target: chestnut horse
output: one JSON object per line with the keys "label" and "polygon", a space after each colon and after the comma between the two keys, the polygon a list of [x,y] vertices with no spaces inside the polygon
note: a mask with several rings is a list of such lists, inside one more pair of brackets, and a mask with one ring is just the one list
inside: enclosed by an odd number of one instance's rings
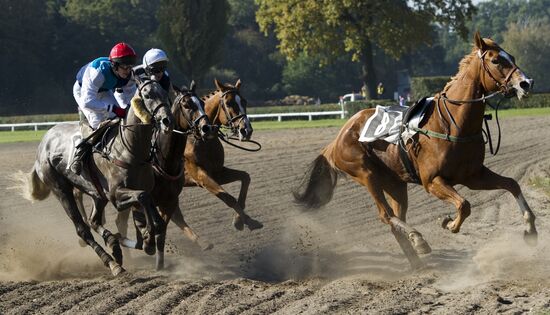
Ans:
{"label": "chestnut horse", "polygon": [[[251,230],[262,228],[263,226],[260,222],[249,217],[244,211],[246,198],[250,181],[250,177],[247,172],[224,167],[224,148],[218,138],[197,141],[189,137],[185,152],[185,187],[199,186],[205,188],[221,200],[236,212],[232,223],[236,229],[241,230],[246,226]],[[234,134],[238,135],[240,140],[250,140],[253,130],[246,113],[247,100],[240,95],[241,80],[237,81],[235,85],[223,84],[215,79],[216,90],[204,98],[206,114],[213,125],[219,125],[231,128]],[[222,184],[230,183],[235,181],[240,181],[241,185],[238,200],[223,189]],[[180,212],[175,211],[171,220],[183,229],[183,217]]]}
{"label": "chestnut horse", "polygon": [[361,130],[365,123],[374,113],[374,109],[365,109],[354,115],[342,128],[334,141],[324,148],[312,164],[301,185],[294,193],[296,202],[308,208],[317,208],[329,202],[335,187],[338,172],[347,173],[354,180],[367,188],[376,203],[381,221],[391,226],[391,230],[413,268],[424,265],[416,253],[428,253],[430,249],[419,233],[405,223],[407,207],[407,183],[417,183],[422,185],[426,191],[456,207],[456,218],[443,220],[443,227],[457,234],[463,222],[470,215],[471,205],[452,187],[459,184],[475,190],[485,190],[504,189],[510,192],[516,200],[528,228],[523,235],[529,245],[536,245],[537,235],[534,215],[526,201],[518,184],[514,179],[501,176],[484,166],[485,147],[482,131],[486,99],[499,92],[509,97],[516,96],[520,99],[532,88],[533,80],[529,78],[516,66],[514,58],[490,39],[482,39],[476,31],[473,51],[461,60],[458,72],[434,98],[413,138],[402,146],[379,140],[365,144],[358,141]]}

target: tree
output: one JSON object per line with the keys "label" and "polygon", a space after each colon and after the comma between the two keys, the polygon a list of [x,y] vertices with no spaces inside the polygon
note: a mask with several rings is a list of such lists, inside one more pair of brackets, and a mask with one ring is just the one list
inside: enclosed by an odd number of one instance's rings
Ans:
{"label": "tree", "polygon": [[547,19],[530,21],[522,24],[514,23],[509,26],[507,32],[503,33],[504,40],[502,46],[508,52],[516,57],[516,62],[527,75],[534,79],[535,85],[535,90],[541,92],[550,92],[550,78],[548,75],[548,69],[550,69],[550,60],[548,57],[550,54],[550,21]]}
{"label": "tree", "polygon": [[221,62],[223,40],[227,32],[227,25],[229,6],[226,0],[161,0],[157,17],[160,22],[158,32],[161,40],[168,52],[171,60],[189,79],[193,79],[201,84],[205,73],[213,66]]}
{"label": "tree", "polygon": [[61,13],[70,20],[80,25],[86,26],[88,29],[95,30],[102,35],[107,46],[111,46],[117,42],[121,41],[125,41],[129,43],[133,46],[144,46],[140,44],[148,41],[150,36],[156,30],[157,24],[155,14],[160,0],[99,0],[95,1],[81,0],[67,0],[65,5],[61,8]]}
{"label": "tree", "polygon": [[301,53],[319,56],[324,64],[329,63],[347,52],[351,53],[352,60],[362,62],[362,81],[367,85],[369,94],[375,95],[376,74],[374,70],[373,55],[374,46],[380,47],[384,52],[396,58],[421,43],[431,43],[431,22],[438,22],[449,25],[462,34],[466,33],[465,22],[474,12],[474,7],[470,0],[416,0],[412,1],[400,0],[383,1],[375,0],[327,0],[323,1],[313,0],[255,0],[260,5],[256,17],[262,31],[266,34],[273,30],[280,42],[279,49],[291,61]]}
{"label": "tree", "polygon": [[467,53],[471,50],[471,39],[476,31],[479,31],[482,36],[491,38],[498,43],[502,43],[504,33],[508,31],[508,26],[512,24],[517,24],[521,25],[529,21],[549,19],[550,15],[550,0],[491,0],[480,2],[477,7],[477,11],[473,18],[466,25],[469,31],[469,35],[465,38],[461,38],[452,30],[440,29],[439,41],[446,51],[445,61],[447,65],[456,65],[459,60]]}

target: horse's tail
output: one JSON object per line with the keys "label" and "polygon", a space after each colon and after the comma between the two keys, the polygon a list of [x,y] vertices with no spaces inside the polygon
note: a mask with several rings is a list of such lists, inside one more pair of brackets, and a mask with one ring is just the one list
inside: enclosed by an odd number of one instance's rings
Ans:
{"label": "horse's tail", "polygon": [[304,175],[300,185],[293,191],[295,202],[301,205],[306,209],[317,209],[327,204],[332,198],[338,175],[338,170],[335,166],[332,159],[332,154],[334,150],[334,142],[333,142],[324,148],[319,156],[313,161]]}
{"label": "horse's tail", "polygon": [[19,190],[22,196],[26,199],[30,201],[43,200],[49,196],[50,190],[44,182],[39,178],[37,173],[34,168],[30,173],[25,173],[21,171],[17,172],[11,176],[13,180],[17,183],[15,188]]}

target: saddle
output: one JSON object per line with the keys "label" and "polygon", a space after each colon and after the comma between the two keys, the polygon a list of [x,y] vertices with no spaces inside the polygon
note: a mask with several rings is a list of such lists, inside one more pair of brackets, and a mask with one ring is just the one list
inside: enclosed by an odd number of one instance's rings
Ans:
{"label": "saddle", "polygon": [[107,199],[103,191],[98,175],[99,171],[92,157],[93,153],[98,153],[105,157],[110,153],[106,146],[107,142],[106,140],[111,130],[120,124],[120,118],[114,118],[116,119],[107,120],[101,123],[99,127],[84,138],[76,147],[88,147],[83,154],[82,160],[83,166],[88,172],[92,183],[102,198]]}

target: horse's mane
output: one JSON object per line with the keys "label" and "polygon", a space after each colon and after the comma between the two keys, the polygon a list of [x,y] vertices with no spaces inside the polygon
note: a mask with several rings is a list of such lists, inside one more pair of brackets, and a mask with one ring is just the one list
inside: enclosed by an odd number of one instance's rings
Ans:
{"label": "horse's mane", "polygon": [[[453,83],[464,76],[467,72],[473,60],[476,60],[477,56],[478,48],[474,46],[469,54],[463,57],[461,61],[459,62],[459,66],[457,74],[455,74],[445,86],[443,91],[447,91]],[[500,50],[501,48],[491,39],[486,38],[483,39],[485,43],[489,49],[493,49]]]}
{"label": "horse's mane", "polygon": [[[216,89],[216,90],[207,95],[203,96],[201,99],[204,101],[212,97],[219,92],[221,92],[221,90],[220,89]],[[229,89],[235,89],[236,87],[230,84],[225,84],[224,86]]]}

